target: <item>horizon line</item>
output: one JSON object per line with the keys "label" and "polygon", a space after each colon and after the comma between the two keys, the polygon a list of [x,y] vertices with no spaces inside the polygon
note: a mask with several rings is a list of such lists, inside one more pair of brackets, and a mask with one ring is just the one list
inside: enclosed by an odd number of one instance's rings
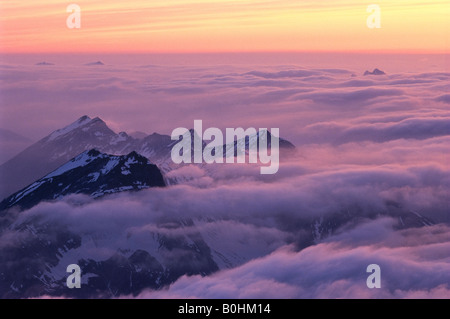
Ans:
{"label": "horizon line", "polygon": [[80,51],[76,52],[62,51],[37,51],[33,52],[19,51],[0,51],[0,55],[29,55],[46,54],[69,55],[88,55],[92,54],[115,55],[191,55],[214,54],[362,54],[366,55],[375,54],[416,55],[450,55],[450,50],[447,51],[443,50],[436,51],[422,50],[409,51],[397,50],[354,50],[350,51],[342,50],[291,50],[286,50],[282,51],[278,50],[256,50],[254,51],[110,51],[106,52],[98,51]]}

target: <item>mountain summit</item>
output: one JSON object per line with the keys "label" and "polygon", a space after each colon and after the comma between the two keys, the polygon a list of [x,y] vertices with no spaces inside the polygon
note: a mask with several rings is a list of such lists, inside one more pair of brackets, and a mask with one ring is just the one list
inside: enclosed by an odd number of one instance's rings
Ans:
{"label": "mountain summit", "polygon": [[127,154],[133,150],[127,147],[135,139],[129,138],[125,139],[108,128],[105,122],[97,117],[92,119],[85,115],[74,122],[63,128],[53,131],[52,133],[30,146],[14,157],[0,166],[0,180],[9,182],[0,184],[0,199],[15,192],[59,167],[74,157],[83,152],[94,148],[109,154],[122,155]]}
{"label": "mountain summit", "polygon": [[57,169],[18,192],[10,196],[0,203],[0,210],[6,209],[14,206],[18,206],[22,208],[29,208],[37,204],[41,201],[50,200],[56,200],[70,194],[80,193],[89,195],[94,198],[108,194],[131,190],[137,190],[150,187],[165,186],[162,174],[159,169],[148,161],[148,159],[134,152],[128,154],[123,156],[115,156],[102,153],[97,150],[93,149],[82,153]]}
{"label": "mountain summit", "polygon": [[371,75],[383,75],[387,74],[385,72],[380,70],[377,68],[376,68],[371,72],[367,70],[364,72],[364,76]]}
{"label": "mountain summit", "polygon": [[84,64],[87,66],[101,66],[106,65],[101,61],[95,61],[97,62],[92,62]]}
{"label": "mountain summit", "polygon": [[91,121],[91,120],[92,119],[85,115],[81,117],[78,120],[67,126],[61,129],[59,129],[55,131],[48,136],[48,140],[53,140],[79,127],[84,125]]}

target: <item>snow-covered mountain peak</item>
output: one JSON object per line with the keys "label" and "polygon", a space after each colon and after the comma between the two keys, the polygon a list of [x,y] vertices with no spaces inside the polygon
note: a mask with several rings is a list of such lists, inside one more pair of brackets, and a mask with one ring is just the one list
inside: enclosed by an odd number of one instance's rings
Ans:
{"label": "snow-covered mountain peak", "polygon": [[90,121],[93,123],[102,123],[106,124],[101,118],[97,117],[94,118]]}
{"label": "snow-covered mountain peak", "polygon": [[73,130],[85,125],[93,120],[88,116],[84,115],[74,122],[63,128],[57,130],[53,132],[49,135],[48,140],[49,141],[55,140],[55,139],[72,131]]}
{"label": "snow-covered mountain peak", "polygon": [[0,203],[0,211],[15,206],[19,206],[22,208],[29,208],[37,204],[42,201],[57,200],[71,194],[87,194],[94,198],[108,194],[153,187],[166,186],[161,172],[156,165],[151,164],[147,158],[134,151],[122,156],[106,154],[94,149],[83,152],[61,166],[49,174],[38,180],[7,198]]}
{"label": "snow-covered mountain peak", "polygon": [[69,134],[71,134],[80,130],[83,132],[91,132],[97,136],[116,135],[113,131],[109,129],[107,125],[103,120],[98,117],[92,119],[88,116],[84,115],[74,122],[63,128],[57,130],[50,134],[48,137],[44,138],[45,142],[50,142],[61,138]]}
{"label": "snow-covered mountain peak", "polygon": [[101,153],[97,150],[95,149],[91,149],[93,150],[88,150],[80,154],[68,162],[49,174],[44,177],[45,178],[50,178],[55,176],[60,175],[70,170],[74,169],[78,167],[84,166],[89,163],[98,158],[103,158],[107,155]]}

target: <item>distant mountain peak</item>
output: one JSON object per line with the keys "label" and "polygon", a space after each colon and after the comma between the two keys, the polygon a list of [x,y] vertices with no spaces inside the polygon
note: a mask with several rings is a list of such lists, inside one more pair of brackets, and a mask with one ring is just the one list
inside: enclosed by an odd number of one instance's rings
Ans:
{"label": "distant mountain peak", "polygon": [[94,122],[104,122],[101,118],[97,117],[96,117],[91,120]]}
{"label": "distant mountain peak", "polygon": [[100,61],[95,61],[97,62],[92,62],[85,64],[88,66],[97,66],[95,65],[103,66],[104,64],[104,63]]}
{"label": "distant mountain peak", "polygon": [[85,125],[90,122],[92,121],[88,116],[84,115],[74,122],[63,128],[57,130],[51,133],[48,137],[48,141],[50,141],[54,140],[59,137],[66,134],[75,129]]}
{"label": "distant mountain peak", "polygon": [[82,122],[82,121],[91,120],[91,118],[89,116],[85,115],[81,116],[77,121]]}
{"label": "distant mountain peak", "polygon": [[78,129],[83,129],[81,130],[85,132],[89,132],[96,131],[93,133],[99,136],[103,136],[106,134],[116,134],[111,130],[110,130],[106,123],[100,118],[96,117],[92,119],[88,116],[84,115],[74,122],[63,128],[57,130],[51,133],[48,137],[44,138],[48,142],[55,140],[61,137]]}
{"label": "distant mountain peak", "polygon": [[371,72],[367,70],[364,72],[364,76],[371,75],[383,75],[387,74],[385,72],[380,70],[377,68],[376,68]]}
{"label": "distant mountain peak", "polygon": [[139,140],[144,138],[148,136],[149,135],[145,133],[140,131],[134,131],[128,134],[128,135],[134,138]]}
{"label": "distant mountain peak", "polygon": [[34,65],[41,66],[51,66],[55,64],[51,63],[48,63],[50,62],[42,61],[44,62],[39,62]]}

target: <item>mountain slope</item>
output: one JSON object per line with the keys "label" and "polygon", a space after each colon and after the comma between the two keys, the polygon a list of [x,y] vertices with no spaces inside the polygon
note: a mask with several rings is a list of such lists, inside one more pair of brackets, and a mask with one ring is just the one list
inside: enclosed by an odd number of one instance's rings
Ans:
{"label": "mountain slope", "polygon": [[[84,116],[73,123],[62,129],[55,131],[32,145],[2,165],[0,167],[0,180],[5,182],[0,183],[0,198],[3,198],[22,188],[52,171],[72,158],[85,151],[94,148],[110,153],[117,154],[111,151],[122,147],[129,140],[133,139],[129,137],[122,137],[110,130],[104,122],[98,118],[91,119],[86,116]],[[114,146],[113,148],[105,149],[105,145],[110,145]]]}
{"label": "mountain slope", "polygon": [[16,133],[9,130],[3,129],[0,128],[0,163],[3,163],[11,158],[25,148],[32,144],[31,140]]}
{"label": "mountain slope", "polygon": [[82,153],[56,170],[36,181],[27,187],[5,199],[0,204],[0,210],[6,209],[15,206],[19,206],[23,209],[32,207],[41,201],[58,199],[70,194],[78,193],[87,194],[95,198],[110,193],[114,193],[127,190],[136,190],[144,188],[159,186],[165,186],[162,174],[158,168],[154,165],[149,163],[148,159],[134,152],[124,156],[115,156],[102,153],[94,149]]}
{"label": "mountain slope", "polygon": [[[190,231],[185,234],[179,233],[186,227],[191,230],[192,221],[175,221],[168,223],[158,223],[154,231],[136,234],[98,231],[94,233],[78,233],[63,223],[25,215],[22,219],[0,230],[5,232],[12,233],[22,238],[20,245],[0,247],[0,298],[23,298],[47,295],[90,298],[111,297],[127,294],[136,294],[147,288],[158,289],[170,284],[183,275],[209,275],[219,269],[212,257],[210,250],[198,232]],[[82,289],[68,289],[66,285],[66,266],[75,263],[82,269]],[[119,245],[117,239],[125,235],[126,240]],[[167,233],[164,229],[172,229],[175,233]],[[165,233],[159,233],[159,228]]]}

